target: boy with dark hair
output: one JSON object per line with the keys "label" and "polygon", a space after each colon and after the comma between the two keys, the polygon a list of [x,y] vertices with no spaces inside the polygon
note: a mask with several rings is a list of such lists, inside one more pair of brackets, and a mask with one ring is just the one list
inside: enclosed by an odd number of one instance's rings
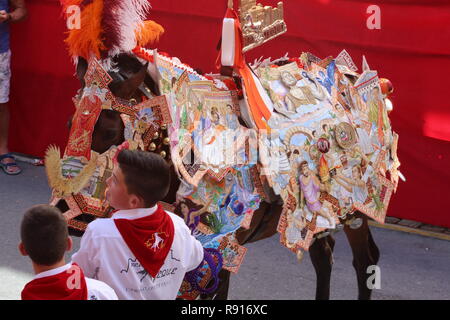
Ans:
{"label": "boy with dark hair", "polygon": [[90,223],[81,240],[80,250],[72,258],[87,274],[108,283],[116,292],[120,299],[175,299],[186,272],[193,270],[203,261],[204,253],[201,243],[193,237],[184,220],[172,213],[164,211],[158,202],[164,198],[168,192],[170,183],[170,173],[169,166],[161,156],[149,152],[124,150],[118,154],[117,161],[112,175],[107,181],[106,198],[111,206],[117,210],[111,219],[98,219]]}
{"label": "boy with dark hair", "polygon": [[19,250],[22,255],[30,257],[36,275],[34,279],[25,286],[22,292],[22,300],[117,300],[117,296],[111,288],[102,282],[84,277],[82,270],[75,264],[65,264],[64,253],[72,249],[72,241],[68,234],[67,223],[58,208],[46,205],[38,205],[31,208],[25,213],[21,225],[21,241],[19,245]]}

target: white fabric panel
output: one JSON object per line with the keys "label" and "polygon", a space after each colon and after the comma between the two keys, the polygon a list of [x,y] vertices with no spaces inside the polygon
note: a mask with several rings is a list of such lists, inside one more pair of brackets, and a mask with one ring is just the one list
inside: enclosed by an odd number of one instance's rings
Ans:
{"label": "white fabric panel", "polygon": [[235,36],[234,19],[228,18],[223,19],[222,38],[222,43],[221,62],[222,66],[233,66],[235,57]]}

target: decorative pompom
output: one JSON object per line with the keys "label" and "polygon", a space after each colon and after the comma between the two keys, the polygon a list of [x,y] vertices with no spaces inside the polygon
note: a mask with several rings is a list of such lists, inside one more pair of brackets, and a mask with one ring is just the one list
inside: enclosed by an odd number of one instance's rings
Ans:
{"label": "decorative pompom", "polygon": [[391,81],[385,78],[380,78],[379,81],[381,90],[383,95],[388,96],[393,93],[394,89],[393,85]]}
{"label": "decorative pompom", "polygon": [[386,108],[387,112],[391,112],[393,109],[393,105],[390,99],[386,98],[385,101]]}

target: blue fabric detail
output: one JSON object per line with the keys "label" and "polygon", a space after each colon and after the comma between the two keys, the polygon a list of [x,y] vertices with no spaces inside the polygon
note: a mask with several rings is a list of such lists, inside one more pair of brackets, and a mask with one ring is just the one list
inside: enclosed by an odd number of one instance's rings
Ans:
{"label": "blue fabric detail", "polygon": [[[7,52],[10,48],[10,37],[9,26],[9,22],[2,22],[4,23],[0,23],[0,53],[2,53]],[[5,11],[9,12],[9,0],[0,0],[0,10],[5,10]]]}

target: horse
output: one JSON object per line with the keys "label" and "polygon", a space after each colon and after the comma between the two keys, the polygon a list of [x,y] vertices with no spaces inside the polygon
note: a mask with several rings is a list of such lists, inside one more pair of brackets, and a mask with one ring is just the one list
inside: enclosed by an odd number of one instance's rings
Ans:
{"label": "horse", "polygon": [[[114,80],[109,84],[109,88],[116,97],[136,103],[142,102],[146,94],[141,85],[144,84],[145,90],[150,91],[152,95],[156,96],[160,95],[158,87],[150,74],[146,72],[147,66],[130,54],[120,54],[113,60],[119,70],[108,72]],[[344,231],[353,253],[353,265],[356,272],[358,284],[358,299],[364,300],[370,299],[372,290],[366,284],[369,276],[366,271],[368,266],[377,264],[380,254],[379,250],[375,243],[369,228],[367,216],[357,211],[352,217],[362,219],[362,225],[358,228],[353,228],[344,220]],[[270,198],[261,202],[260,206],[254,213],[249,229],[238,229],[236,236],[239,244],[243,245],[270,237],[277,233],[277,226],[282,210],[282,202],[280,197],[272,194]],[[317,235],[309,250],[310,257],[316,273],[316,300],[328,300],[330,296],[330,280],[333,262],[332,258],[335,241],[331,234],[323,233]],[[124,125],[119,112],[111,110],[102,110],[93,131],[92,138],[91,150],[100,153],[106,152],[112,146],[120,146],[124,141]],[[218,289],[212,294],[202,295],[202,299],[214,299],[223,300],[228,298],[230,271],[222,270],[219,275],[220,281]],[[176,199],[176,193],[181,183],[172,165],[171,187],[168,194],[163,201],[167,203],[174,203]],[[81,84],[81,91],[85,87],[84,79],[88,66],[87,61],[79,56],[76,74]],[[160,152],[164,146],[160,143],[153,152]],[[167,159],[170,163],[170,149],[166,147]],[[80,237],[81,233],[72,230],[72,234]],[[64,205],[58,204],[62,210],[67,210]],[[245,123],[239,118],[241,124]]]}

